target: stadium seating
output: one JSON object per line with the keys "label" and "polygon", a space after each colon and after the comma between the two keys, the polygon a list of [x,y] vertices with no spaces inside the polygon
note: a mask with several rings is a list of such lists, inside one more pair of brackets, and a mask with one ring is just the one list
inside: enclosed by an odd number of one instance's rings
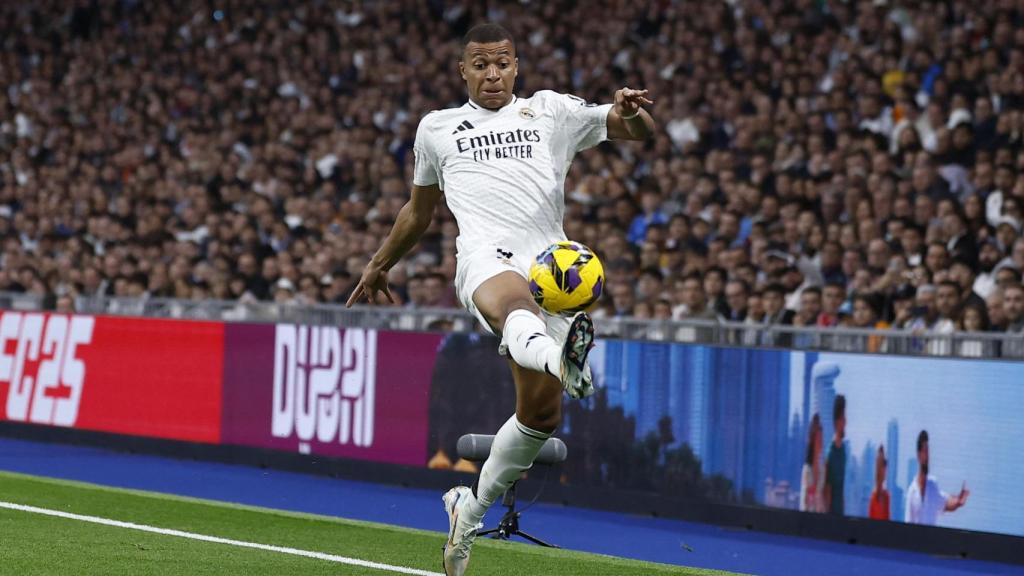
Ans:
{"label": "stadium seating", "polygon": [[[727,318],[757,325],[791,324],[951,331],[1024,331],[1024,239],[1020,239],[1024,200],[1024,15],[1008,2],[945,3],[817,2],[794,8],[783,2],[625,3],[607,1],[494,4],[425,1],[300,3],[227,1],[217,10],[204,1],[2,3],[0,10],[0,178],[0,291],[33,293],[55,300],[79,294],[342,303],[405,200],[416,124],[426,111],[462,104],[465,90],[455,69],[461,35],[471,23],[493,18],[511,29],[519,42],[521,94],[549,88],[604,102],[622,85],[650,89],[660,133],[652,142],[598,148],[580,155],[567,178],[566,235],[595,247],[606,263],[610,283],[599,316]],[[451,290],[457,229],[449,211],[441,209],[423,242],[390,275],[403,307],[457,306]]]}

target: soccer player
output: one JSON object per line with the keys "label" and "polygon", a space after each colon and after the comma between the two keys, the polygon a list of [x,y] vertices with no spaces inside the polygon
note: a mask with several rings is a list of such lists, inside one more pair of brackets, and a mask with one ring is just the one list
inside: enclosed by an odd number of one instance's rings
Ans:
{"label": "soccer player", "polygon": [[917,452],[919,469],[907,491],[904,518],[906,522],[931,525],[936,525],[940,514],[946,512],[954,512],[966,504],[970,492],[964,483],[959,493],[955,495],[950,495],[941,490],[935,477],[929,474],[929,462],[930,458],[928,433],[923,429],[919,434],[917,441]]}
{"label": "soccer player", "polygon": [[414,144],[415,166],[411,195],[385,241],[367,265],[347,304],[391,298],[386,273],[415,244],[428,226],[443,191],[458,225],[456,287],[460,302],[480,320],[483,326],[501,337],[498,353],[509,357],[517,394],[515,414],[498,430],[489,457],[472,489],[461,486],[448,491],[443,498],[450,523],[449,537],[444,549],[444,566],[448,576],[462,576],[468,564],[470,551],[485,512],[528,467],[561,420],[561,397],[564,389],[572,398],[582,398],[594,392],[586,359],[593,340],[594,327],[587,313],[577,313],[571,319],[544,314],[533,300],[526,278],[533,258],[555,241],[563,240],[564,178],[576,153],[608,139],[643,140],[653,135],[654,121],[640,106],[652,103],[646,90],[623,88],[614,93],[614,104],[592,105],[577,97],[543,90],[526,99],[512,93],[519,66],[512,36],[501,26],[489,23],[476,26],[466,34],[459,71],[467,87],[469,101],[461,107],[431,112],[420,121]]}

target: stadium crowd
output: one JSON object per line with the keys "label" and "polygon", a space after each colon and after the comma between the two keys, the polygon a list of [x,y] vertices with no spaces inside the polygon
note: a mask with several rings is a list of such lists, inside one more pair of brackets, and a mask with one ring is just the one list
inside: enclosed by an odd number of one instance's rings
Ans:
{"label": "stadium crowd", "polygon": [[[621,85],[650,89],[660,133],[649,143],[599,147],[578,156],[566,182],[566,236],[594,247],[605,262],[609,284],[598,315],[650,318],[721,318],[761,325],[888,327],[938,331],[1024,331],[1024,148],[1024,12],[1015,0],[927,2],[922,1],[540,2],[414,1],[262,2],[44,0],[0,5],[0,291],[27,292],[52,298],[85,295],[261,300],[304,303],[343,302],[407,197],[416,125],[426,111],[463,104],[466,90],[457,73],[461,34],[473,23],[488,19],[504,24],[517,37],[521,94],[549,88],[605,103]],[[443,207],[423,241],[389,276],[400,306],[452,306],[456,225]]]}

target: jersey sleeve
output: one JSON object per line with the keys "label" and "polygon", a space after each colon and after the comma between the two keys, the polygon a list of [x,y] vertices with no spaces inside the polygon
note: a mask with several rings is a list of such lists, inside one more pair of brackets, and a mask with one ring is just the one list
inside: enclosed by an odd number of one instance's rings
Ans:
{"label": "jersey sleeve", "polygon": [[417,186],[430,186],[436,184],[443,190],[443,177],[440,167],[439,159],[430,134],[430,119],[429,115],[421,120],[418,126],[413,148],[414,156],[414,167],[413,184]]}
{"label": "jersey sleeve", "polygon": [[561,124],[566,129],[570,147],[574,153],[593,147],[607,139],[607,118],[612,104],[600,105],[589,103],[579,97],[573,95],[552,93]]}
{"label": "jersey sleeve", "polygon": [[945,511],[946,503],[950,496],[949,494],[941,490],[938,483],[929,479],[929,494],[928,499],[930,500],[929,505],[933,507],[940,513]]}

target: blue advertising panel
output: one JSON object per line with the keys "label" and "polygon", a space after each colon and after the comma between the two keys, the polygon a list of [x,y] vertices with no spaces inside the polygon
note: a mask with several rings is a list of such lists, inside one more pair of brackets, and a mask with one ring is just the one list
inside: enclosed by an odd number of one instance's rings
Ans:
{"label": "blue advertising panel", "polygon": [[[586,419],[585,411],[610,413],[632,421],[636,446],[650,445],[654,462],[650,489],[679,494],[670,484],[689,473],[672,462],[689,459],[697,463],[705,496],[748,504],[903,521],[1024,536],[1024,493],[1018,485],[1024,474],[1024,417],[1024,363],[730,348],[613,340],[599,342],[590,359],[600,393],[579,408],[567,410],[566,434],[577,446],[594,441],[573,429],[572,417]],[[589,484],[615,464],[607,462],[603,467],[569,479]],[[615,485],[616,478],[601,479]]]}

